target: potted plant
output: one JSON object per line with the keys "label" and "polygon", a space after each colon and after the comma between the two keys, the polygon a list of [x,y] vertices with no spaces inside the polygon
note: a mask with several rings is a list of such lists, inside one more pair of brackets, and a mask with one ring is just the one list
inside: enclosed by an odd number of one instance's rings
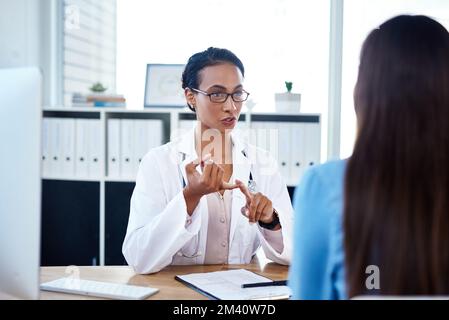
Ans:
{"label": "potted plant", "polygon": [[287,113],[294,112],[300,112],[300,108],[301,96],[299,93],[292,93],[293,82],[285,81],[285,84],[287,92],[283,93],[275,93],[275,108],[277,112],[283,112]]}
{"label": "potted plant", "polygon": [[102,83],[98,82],[94,83],[89,89],[94,93],[102,93],[106,91],[108,89],[104,87]]}

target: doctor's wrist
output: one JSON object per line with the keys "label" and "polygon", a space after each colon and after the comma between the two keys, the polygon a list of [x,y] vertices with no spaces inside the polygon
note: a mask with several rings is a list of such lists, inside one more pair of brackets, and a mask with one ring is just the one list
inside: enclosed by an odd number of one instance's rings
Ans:
{"label": "doctor's wrist", "polygon": [[187,187],[186,186],[183,190],[183,194],[186,204],[187,209],[187,213],[191,216],[198,205],[202,196],[203,195],[197,195],[191,192],[191,190]]}
{"label": "doctor's wrist", "polygon": [[269,222],[263,222],[259,220],[259,224],[262,228],[275,231],[281,229],[280,221],[279,216],[276,210],[274,209],[273,208],[272,220]]}
{"label": "doctor's wrist", "polygon": [[196,200],[200,200],[203,195],[204,194],[200,194],[191,189],[191,187],[187,186],[183,189],[184,196],[190,198],[188,199]]}

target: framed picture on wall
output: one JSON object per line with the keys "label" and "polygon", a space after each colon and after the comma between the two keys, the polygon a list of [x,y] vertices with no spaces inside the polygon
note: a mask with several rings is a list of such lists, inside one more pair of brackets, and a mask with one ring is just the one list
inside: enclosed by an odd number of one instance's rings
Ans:
{"label": "framed picture on wall", "polygon": [[181,64],[147,64],[144,105],[145,108],[150,107],[170,107],[181,108],[186,106],[186,103],[182,86],[182,73],[185,66]]}

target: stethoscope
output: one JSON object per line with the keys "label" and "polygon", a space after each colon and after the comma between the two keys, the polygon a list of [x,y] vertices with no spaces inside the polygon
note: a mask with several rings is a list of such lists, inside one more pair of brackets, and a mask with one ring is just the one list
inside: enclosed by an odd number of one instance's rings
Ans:
{"label": "stethoscope", "polygon": [[[186,258],[190,258],[190,259],[198,257],[202,255],[202,253],[199,249],[199,243],[200,235],[201,231],[200,230],[197,236],[197,243],[195,253],[191,255],[184,253],[182,249],[178,252],[178,255],[180,255]],[[257,192],[257,185],[252,175],[251,169],[250,169],[248,181],[248,190],[253,193]],[[182,172],[179,165],[178,168],[182,187],[183,190],[186,186],[186,182],[182,173]],[[182,152],[182,159],[181,164],[186,158],[186,154]],[[242,149],[242,154],[247,158],[248,158],[247,153],[243,150]]]}

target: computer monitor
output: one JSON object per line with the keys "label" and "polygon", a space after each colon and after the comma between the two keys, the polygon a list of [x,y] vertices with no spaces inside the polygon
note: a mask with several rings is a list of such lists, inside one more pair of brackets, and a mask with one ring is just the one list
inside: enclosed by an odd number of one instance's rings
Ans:
{"label": "computer monitor", "polygon": [[18,69],[0,69],[0,148],[1,152],[0,161],[0,293],[23,299],[37,299],[39,294],[40,238],[41,182],[40,178],[41,168],[41,75],[38,68],[20,68]]}

